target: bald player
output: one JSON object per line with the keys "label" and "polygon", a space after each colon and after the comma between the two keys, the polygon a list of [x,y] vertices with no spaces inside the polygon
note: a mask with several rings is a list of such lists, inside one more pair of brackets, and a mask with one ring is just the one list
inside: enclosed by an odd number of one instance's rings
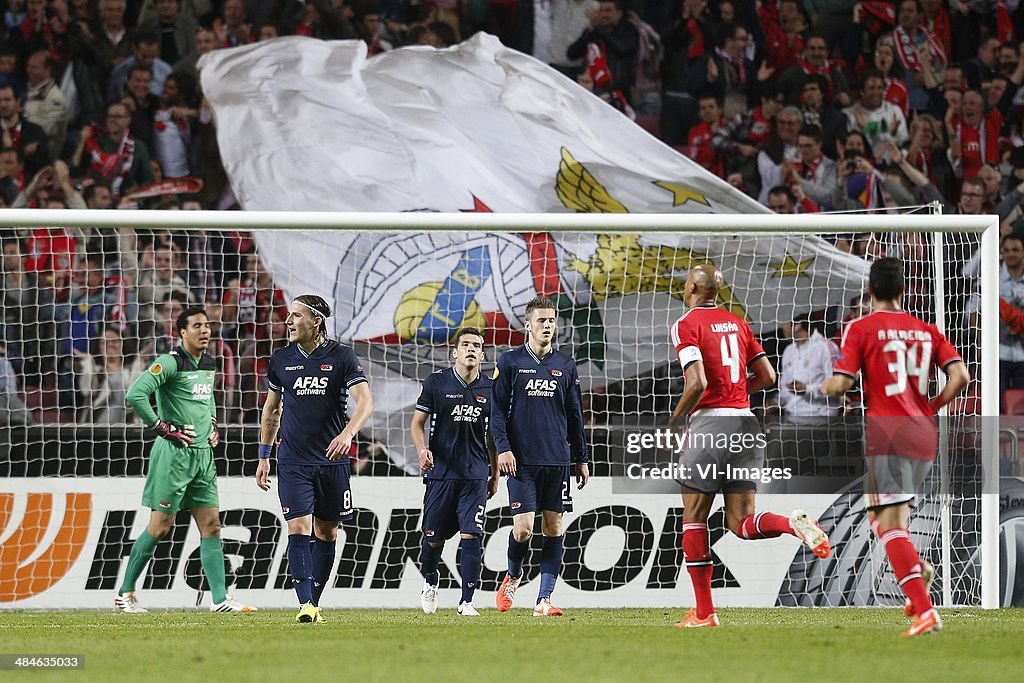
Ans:
{"label": "bald player", "polygon": [[757,419],[750,410],[749,394],[769,388],[775,383],[776,373],[746,321],[715,304],[724,279],[719,269],[706,263],[689,271],[683,298],[689,310],[670,328],[671,339],[684,374],[685,387],[669,422],[671,428],[688,421],[681,463],[684,516],[682,546],[697,605],[675,626],[685,628],[716,627],[720,624],[712,603],[711,582],[713,569],[706,523],[717,492],[724,493],[727,527],[739,538],[749,540],[772,538],[785,534],[799,537],[819,558],[830,555],[829,538],[806,513],[797,509],[789,518],[769,512],[755,513],[756,473],[764,464],[765,439]]}

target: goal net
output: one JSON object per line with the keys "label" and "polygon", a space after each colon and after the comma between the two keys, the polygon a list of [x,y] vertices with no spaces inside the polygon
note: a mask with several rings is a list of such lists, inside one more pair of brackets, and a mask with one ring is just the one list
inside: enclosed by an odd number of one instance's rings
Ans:
{"label": "goal net", "polygon": [[[994,221],[967,217],[438,215],[128,212],[12,212],[12,227],[3,230],[3,351],[0,355],[0,607],[107,608],[123,574],[132,543],[149,521],[140,501],[151,439],[124,403],[125,390],[155,356],[176,346],[172,322],[188,303],[204,303],[214,325],[217,405],[223,436],[216,453],[229,590],[260,608],[293,606],[286,559],[287,532],[275,488],[265,494],[254,485],[260,409],[267,392],[265,374],[270,354],[287,344],[284,317],[291,298],[308,292],[323,296],[333,307],[330,333],[355,349],[369,378],[376,410],[360,437],[352,465],[355,518],[341,527],[337,562],[324,605],[415,607],[422,578],[417,569],[423,488],[408,430],[422,379],[450,363],[449,339],[463,326],[485,330],[488,372],[501,352],[524,342],[524,305],[538,294],[554,299],[559,317],[558,348],[577,358],[594,476],[566,517],[566,553],[558,600],[569,606],[671,606],[693,604],[680,548],[682,504],[675,485],[636,480],[630,439],[663,427],[682,389],[682,375],[669,339],[669,327],[682,313],[685,276],[694,265],[711,262],[727,280],[718,302],[749,321],[777,369],[799,329],[833,345],[847,320],[864,312],[869,261],[882,255],[902,256],[907,266],[907,310],[940,325],[964,355],[972,374],[971,386],[943,420],[943,445],[910,524],[916,546],[938,569],[932,597],[941,605],[993,605],[993,488],[982,488],[995,452],[978,418],[998,412],[986,390],[997,381],[992,360],[977,349],[996,349],[978,321],[995,313],[995,283],[987,267],[966,278],[961,270],[976,252],[982,263],[994,263]],[[862,508],[861,408],[855,395],[812,420],[801,418],[778,386],[751,398],[768,440],[768,467],[791,468],[792,481],[767,481],[757,509],[786,513],[804,507],[831,534],[835,552],[821,561],[789,537],[749,543],[730,535],[717,505],[710,522],[716,601],[723,606],[822,605],[892,605],[903,600],[879,545],[870,535]],[[185,607],[203,595],[198,533],[184,512],[138,583],[148,607]],[[486,509],[482,592],[494,591],[502,579],[511,517],[504,483]],[[448,543],[441,562],[441,604],[457,602],[457,542]],[[540,528],[525,568],[529,594],[539,570]],[[795,381],[783,371],[779,386]]]}

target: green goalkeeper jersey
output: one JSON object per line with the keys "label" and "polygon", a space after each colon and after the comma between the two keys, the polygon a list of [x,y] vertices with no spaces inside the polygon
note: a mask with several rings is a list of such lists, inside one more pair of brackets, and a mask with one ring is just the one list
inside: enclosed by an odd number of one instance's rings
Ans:
{"label": "green goalkeeper jersey", "polygon": [[[135,380],[127,393],[126,401],[140,417],[146,426],[151,426],[160,419],[181,426],[192,425],[195,430],[195,445],[205,445],[212,432],[211,418],[216,415],[214,388],[216,361],[205,353],[197,360],[192,357],[180,346],[169,353],[159,356],[142,375]],[[148,398],[155,393],[158,414],[153,411]]]}

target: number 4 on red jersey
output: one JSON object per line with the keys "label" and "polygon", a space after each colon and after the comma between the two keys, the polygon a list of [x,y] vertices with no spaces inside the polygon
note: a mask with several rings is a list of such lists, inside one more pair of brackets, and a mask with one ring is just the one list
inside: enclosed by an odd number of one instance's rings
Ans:
{"label": "number 4 on red jersey", "polygon": [[716,408],[749,408],[749,397],[747,393],[747,370],[751,363],[765,354],[747,322],[730,312],[713,305],[691,308],[670,329],[670,337],[683,370],[694,361],[702,361],[707,382],[707,387],[695,409]]}

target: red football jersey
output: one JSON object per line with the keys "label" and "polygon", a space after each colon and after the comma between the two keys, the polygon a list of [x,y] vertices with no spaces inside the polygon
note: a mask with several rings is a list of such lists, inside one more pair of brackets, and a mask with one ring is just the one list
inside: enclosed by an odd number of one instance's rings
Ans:
{"label": "red football jersey", "polygon": [[936,326],[924,322],[904,311],[879,310],[850,322],[845,331],[834,371],[855,378],[859,370],[862,375],[862,389],[868,416],[934,416],[928,404],[928,385],[932,366],[944,367],[949,363],[962,360],[959,354]]}
{"label": "red football jersey", "polygon": [[747,369],[753,361],[765,355],[764,351],[746,321],[728,311],[713,305],[690,308],[670,329],[670,337],[683,370],[695,361],[702,361],[708,386],[695,409],[718,408],[750,408],[747,390]]}
{"label": "red football jersey", "polygon": [[928,403],[928,386],[932,366],[942,367],[962,359],[957,351],[934,325],[926,323],[903,311],[878,310],[853,321],[846,327],[834,371],[855,378],[859,369],[861,374],[863,395],[866,409],[865,452],[866,456],[895,455],[925,460],[934,459],[937,451],[937,432],[934,414]]}

